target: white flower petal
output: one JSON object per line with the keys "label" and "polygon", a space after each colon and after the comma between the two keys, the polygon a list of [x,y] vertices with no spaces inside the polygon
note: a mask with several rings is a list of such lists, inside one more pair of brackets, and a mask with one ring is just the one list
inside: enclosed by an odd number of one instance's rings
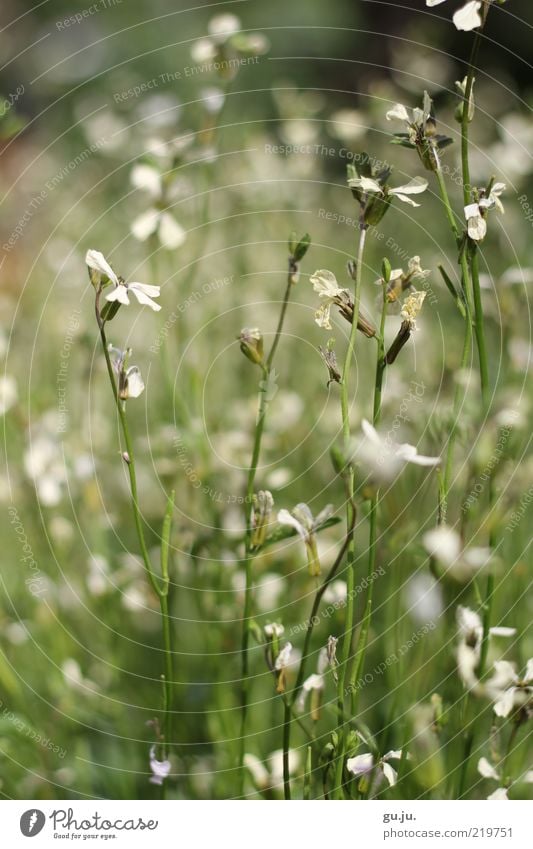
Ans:
{"label": "white flower petal", "polygon": [[91,249],[87,251],[85,262],[89,267],[103,275],[108,277],[110,281],[118,285],[118,278],[117,276],[101,252]]}
{"label": "white flower petal", "polygon": [[124,305],[129,305],[130,302],[128,296],[128,292],[127,287],[123,284],[119,283],[115,288],[106,294],[105,299],[110,302],[117,301]]}
{"label": "white flower petal", "polygon": [[348,759],[346,765],[347,770],[355,776],[365,775],[372,770],[374,762],[373,755],[370,753],[365,753]]}
{"label": "white flower petal", "polygon": [[126,371],[127,389],[128,398],[138,398],[146,388],[139,370],[137,366],[132,366]]}
{"label": "white flower petal", "polygon": [[428,181],[422,178],[415,178],[407,184],[388,191],[394,195],[400,193],[403,195],[419,194],[424,192],[428,186]]}
{"label": "white flower petal", "polygon": [[159,223],[160,214],[158,210],[154,209],[149,209],[134,219],[130,227],[130,229],[134,237],[140,241],[144,241],[156,231]]}
{"label": "white flower petal", "polygon": [[426,533],[423,538],[424,545],[429,554],[441,562],[449,566],[455,562],[461,553],[462,547],[460,536],[455,530],[446,525],[442,525],[437,528],[431,530]]}
{"label": "white flower petal", "polygon": [[472,0],[453,15],[453,21],[457,29],[461,31],[470,31],[478,27],[483,23],[479,13],[482,4],[477,0]]}
{"label": "white flower petal", "polygon": [[486,778],[490,778],[499,781],[499,775],[497,771],[493,765],[483,756],[478,762],[478,771],[482,777]]}
{"label": "white flower petal", "polygon": [[186,232],[169,212],[162,212],[159,227],[159,238],[162,246],[169,250],[175,249],[181,246],[186,240]]}
{"label": "white flower petal", "polygon": [[494,712],[497,716],[506,717],[510,714],[514,706],[515,687],[510,687],[509,689],[504,691],[494,703]]}
{"label": "white flower petal", "polygon": [[135,282],[128,285],[128,290],[132,291],[139,303],[149,306],[153,310],[158,312],[162,306],[153,301],[150,295],[156,297],[160,295],[160,287]]}
{"label": "white flower petal", "polygon": [[397,781],[397,772],[389,763],[383,762],[382,765],[382,770],[384,775],[388,782],[391,787],[395,785]]}
{"label": "white flower petal", "polygon": [[130,181],[135,188],[139,188],[146,191],[154,198],[158,198],[162,195],[161,182],[161,176],[158,170],[151,166],[144,164],[138,164],[133,167],[130,177]]}
{"label": "white flower petal", "polygon": [[386,120],[391,120],[396,119],[408,123],[410,122],[410,117],[406,107],[399,103],[396,103],[393,108],[386,113]]}
{"label": "white flower petal", "polygon": [[497,801],[508,800],[507,789],[505,788],[499,788],[486,798],[488,800],[493,801]]}

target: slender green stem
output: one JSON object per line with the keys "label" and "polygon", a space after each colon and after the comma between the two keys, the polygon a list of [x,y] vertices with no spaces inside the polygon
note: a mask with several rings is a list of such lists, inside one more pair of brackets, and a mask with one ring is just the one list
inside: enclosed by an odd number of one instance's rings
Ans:
{"label": "slender green stem", "polygon": [[172,743],[173,668],[173,654],[168,601],[169,585],[170,581],[168,568],[172,514],[174,506],[174,492],[169,496],[162,531],[161,560],[161,573],[162,581],[158,580],[153,568],[146,544],[138,500],[138,493],[134,450],[124,407],[120,399],[109,352],[105,329],[105,322],[101,317],[99,303],[101,293],[98,289],[95,302],[95,312],[110,382],[117,410],[126,449],[125,459],[129,475],[131,500],[135,526],[143,560],[150,583],[159,600],[162,621],[163,647],[165,659],[165,673],[163,677],[163,750],[165,755],[168,750],[168,745]]}
{"label": "slender green stem", "polygon": [[262,370],[263,378],[260,393],[258,414],[255,429],[251,463],[248,471],[245,503],[246,519],[245,554],[245,589],[241,644],[241,694],[240,709],[241,713],[238,764],[239,773],[238,782],[238,795],[242,796],[244,789],[245,773],[244,760],[246,744],[249,686],[249,641],[252,612],[253,554],[251,546],[252,534],[252,521],[251,516],[255,482],[259,460],[266,416],[268,384],[272,370],[274,357],[281,337],[292,287],[291,277],[289,273],[278,323],[271,348]]}
{"label": "slender green stem", "polygon": [[[356,657],[351,676],[351,705],[352,715],[356,716],[359,691],[356,684],[364,667],[364,662],[368,641],[368,635],[370,627],[374,584],[373,576],[376,562],[376,551],[379,493],[378,487],[370,500],[369,526],[368,566],[367,570],[368,592]],[[383,375],[386,367],[385,359],[384,336],[387,305],[386,294],[386,285],[384,282],[380,327],[376,360],[373,407],[373,424],[375,428],[379,425],[381,414]]]}
{"label": "slender green stem", "polygon": [[[351,467],[348,473],[347,522],[349,533],[349,541],[347,551],[348,574],[347,579],[347,599],[346,616],[341,659],[339,664],[337,693],[339,750],[337,756],[334,793],[342,799],[342,781],[344,756],[345,718],[345,682],[350,660],[354,626],[355,586],[355,566],[354,517],[355,508],[353,500],[354,496],[354,473]],[[366,226],[362,217],[359,227],[359,238],[354,297],[354,308],[350,336],[343,367],[341,389],[341,403],[342,425],[345,450],[349,450],[350,431],[349,412],[349,378],[351,362],[354,357],[359,311],[364,251],[366,238]]]}
{"label": "slender green stem", "polygon": [[287,698],[284,703],[283,747],[283,772],[284,794],[285,800],[291,800],[290,770],[290,765],[289,761],[290,751],[291,712],[291,706],[289,701]]}

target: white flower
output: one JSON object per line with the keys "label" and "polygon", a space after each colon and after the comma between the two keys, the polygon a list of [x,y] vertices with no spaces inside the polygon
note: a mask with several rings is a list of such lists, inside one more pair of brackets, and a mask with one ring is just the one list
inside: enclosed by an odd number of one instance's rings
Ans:
{"label": "white flower", "polygon": [[[244,755],[244,764],[250,772],[253,781],[256,787],[260,790],[268,790],[277,789],[283,787],[283,750],[277,750],[269,756],[267,761],[268,769],[256,755],[248,753]],[[298,768],[300,761],[300,757],[298,751],[290,749],[289,752],[289,774],[294,774]]]}
{"label": "white flower", "polygon": [[240,31],[241,27],[240,19],[235,15],[227,13],[214,16],[208,23],[208,31],[211,37],[218,43],[224,43],[232,35]]}
{"label": "white flower", "polygon": [[150,306],[151,310],[158,311],[162,308],[151,299],[160,295],[160,287],[137,282],[127,283],[116,275],[110,265],[101,252],[93,250],[88,250],[86,256],[86,263],[89,268],[99,276],[98,283],[102,282],[101,277],[108,278],[111,283],[114,284],[114,288],[105,296],[107,301],[112,302],[117,301],[122,304],[129,305],[129,299],[128,294],[131,290],[139,303]]}
{"label": "white flower", "polygon": [[136,366],[127,367],[127,361],[131,355],[133,349],[127,349],[124,351],[109,345],[109,351],[113,356],[112,365],[118,379],[118,389],[119,397],[123,400],[139,397],[145,389],[145,385],[142,379],[139,368]]}
{"label": "white flower", "polygon": [[418,454],[417,447],[409,444],[397,445],[389,440],[383,440],[374,427],[364,418],[361,425],[364,437],[357,446],[357,457],[376,477],[384,479],[392,479],[405,463],[411,463],[422,466],[433,467],[441,463],[441,457],[432,457]]}
{"label": "white flower", "polygon": [[430,115],[432,102],[428,93],[424,90],[423,108],[408,109],[404,105],[397,103],[386,114],[386,120],[398,120],[404,123],[409,134],[410,141],[414,144],[419,140],[419,133],[424,131],[426,123]]}
{"label": "white flower", "polygon": [[283,635],[285,629],[282,624],[274,623],[269,623],[264,626],[264,633],[267,638],[279,637]]}
{"label": "white flower", "polygon": [[324,678],[322,674],[315,673],[311,675],[304,681],[296,704],[298,711],[303,712],[305,708],[307,697],[311,692],[315,691],[320,693],[324,688]]}
{"label": "white flower", "polygon": [[95,250],[91,249],[87,251],[85,261],[87,266],[101,277],[105,277],[109,279],[109,281],[117,285],[119,284],[119,279],[102,253]]}
{"label": "white flower", "polygon": [[202,102],[207,112],[211,114],[217,114],[222,110],[225,100],[225,95],[223,91],[216,87],[209,87],[202,89],[200,93]]}
{"label": "white flower", "polygon": [[310,278],[314,291],[318,294],[320,299],[324,302],[320,308],[315,313],[315,320],[320,328],[331,330],[330,315],[331,306],[336,305],[349,304],[351,301],[351,296],[348,289],[340,287],[334,274],[328,270],[322,269],[315,272]]}
{"label": "white flower", "polygon": [[150,767],[153,773],[149,780],[151,784],[162,785],[164,781],[169,775],[171,768],[171,762],[167,759],[160,761],[156,759],[156,748],[155,745],[150,748]]}
{"label": "white flower", "polygon": [[292,511],[292,513],[285,509],[280,510],[277,517],[279,523],[293,527],[297,532],[305,544],[307,553],[309,572],[311,576],[316,576],[320,575],[320,564],[317,551],[315,533],[316,529],[332,515],[333,509],[332,505],[328,505],[314,518],[308,505],[304,503],[299,503]]}
{"label": "white flower", "polygon": [[155,208],[150,208],[136,218],[131,225],[131,231],[135,238],[140,241],[144,241],[153,234],[157,234],[162,247],[168,250],[173,250],[181,246],[186,241],[186,232],[176,220],[169,212],[159,210]]}
{"label": "white flower", "polygon": [[523,679],[517,675],[514,665],[506,661],[498,661],[494,663],[495,674],[487,683],[487,690],[494,701],[494,711],[497,716],[506,717],[516,708],[530,704],[533,696],[533,657],[528,661]]}
{"label": "white flower", "polygon": [[146,191],[154,198],[160,199],[162,192],[162,181],[160,172],[152,166],[140,163],[133,167],[130,177],[130,181],[135,188],[139,188]]}
{"label": "white flower", "polygon": [[505,788],[499,788],[487,797],[487,800],[493,801],[497,801],[508,800],[507,789]]}
{"label": "white flower", "polygon": [[7,375],[2,375],[0,378],[0,416],[5,415],[10,408],[17,402],[18,396],[17,384],[14,377]]}
{"label": "white flower", "polygon": [[469,579],[483,568],[487,566],[490,561],[492,554],[490,548],[474,547],[464,549],[459,534],[449,526],[443,524],[438,527],[427,532],[423,538],[424,545],[429,554],[445,566],[448,574],[460,580],[465,580]]}
{"label": "white flower", "polygon": [[493,765],[483,756],[478,762],[478,771],[482,777],[486,778],[490,778],[498,781],[500,778],[499,774]]}
{"label": "white flower", "polygon": [[[482,25],[482,20],[480,14],[482,3],[478,0],[470,0],[454,14],[453,19],[455,25],[458,30],[465,31],[470,31]],[[446,0],[425,0],[428,7],[439,5]]]}
{"label": "white flower", "polygon": [[[377,790],[384,779],[386,779],[390,787],[395,786],[397,779],[397,771],[387,762],[390,760],[401,760],[402,756],[402,750],[395,750],[387,753],[375,764],[373,753],[365,753],[348,759],[346,763],[347,770],[353,775],[357,777],[364,776],[369,776],[372,772],[374,775],[374,782],[373,791]],[[409,758],[410,754],[405,757]]]}
{"label": "white flower", "polygon": [[[480,658],[483,633],[483,626],[482,621],[478,613],[465,606],[459,605],[456,613],[459,636],[459,641],[457,652],[458,673],[465,686],[470,689],[478,689],[479,682],[475,672]],[[508,638],[516,634],[516,628],[496,626],[489,629],[489,636]],[[487,682],[487,690],[491,685],[495,698],[499,692],[503,679],[495,676],[492,682]]]}
{"label": "white flower", "polygon": [[502,183],[495,183],[488,196],[482,196],[478,202],[467,205],[464,210],[467,226],[468,236],[475,241],[481,241],[485,238],[487,231],[486,215],[489,210],[496,208],[500,213],[504,213],[504,208],[500,198],[501,194],[506,190],[506,184]]}
{"label": "white flower", "polygon": [[291,655],[293,648],[292,644],[288,641],[280,651],[275,662],[275,668],[277,671],[281,671],[285,669],[290,665],[291,661]]}
{"label": "white flower", "polygon": [[366,193],[381,194],[383,197],[391,195],[397,198],[403,202],[415,207],[421,206],[408,196],[422,193],[428,188],[428,181],[421,178],[415,178],[405,185],[395,188],[383,187],[375,180],[370,178],[357,176],[348,178],[348,185],[352,188],[357,188]]}

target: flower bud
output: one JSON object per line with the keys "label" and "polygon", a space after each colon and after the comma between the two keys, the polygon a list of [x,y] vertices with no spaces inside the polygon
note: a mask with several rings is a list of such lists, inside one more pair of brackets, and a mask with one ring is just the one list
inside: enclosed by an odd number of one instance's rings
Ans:
{"label": "flower bud", "polygon": [[244,328],[241,332],[238,338],[240,343],[240,348],[243,354],[253,363],[259,365],[263,365],[264,360],[263,351],[263,338],[259,328]]}

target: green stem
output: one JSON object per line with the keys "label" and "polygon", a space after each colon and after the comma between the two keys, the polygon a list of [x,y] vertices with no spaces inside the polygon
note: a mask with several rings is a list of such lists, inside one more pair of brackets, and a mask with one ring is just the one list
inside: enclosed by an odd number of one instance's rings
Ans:
{"label": "green stem", "polygon": [[242,797],[244,790],[245,772],[244,761],[246,742],[248,711],[249,681],[249,640],[252,611],[253,553],[251,549],[252,530],[251,517],[255,482],[259,460],[266,416],[268,383],[272,369],[274,357],[281,337],[292,286],[289,273],[279,319],[272,345],[265,364],[262,368],[263,376],[257,420],[255,429],[251,463],[248,472],[245,505],[246,533],[245,540],[245,588],[241,646],[241,694],[240,709],[241,713],[238,764],[239,771],[238,786],[238,795]]}
{"label": "green stem", "polygon": [[[350,658],[354,626],[355,564],[354,518],[355,508],[353,501],[354,495],[354,475],[353,468],[349,469],[348,476],[347,524],[349,535],[347,554],[348,575],[347,584],[347,602],[345,628],[342,649],[342,655],[338,671],[337,701],[338,711],[338,728],[339,750],[336,764],[334,793],[342,799],[342,784],[344,753],[345,719],[345,683]],[[356,272],[353,315],[350,336],[343,367],[341,389],[341,404],[342,424],[345,452],[349,450],[350,431],[349,412],[349,375],[351,363],[354,356],[359,312],[363,262],[366,234],[366,226],[362,217],[359,226],[359,239]]]}
{"label": "green stem", "polygon": [[287,698],[284,702],[284,715],[283,738],[283,772],[284,794],[285,800],[291,800],[290,772],[290,765],[289,761],[290,747],[291,715],[291,706],[289,701]]}
{"label": "green stem", "polygon": [[135,526],[143,560],[150,583],[159,600],[162,621],[163,641],[165,660],[165,672],[163,684],[164,703],[163,708],[164,723],[163,748],[166,755],[168,746],[172,741],[173,666],[173,654],[168,603],[169,581],[168,565],[172,516],[174,505],[174,491],[169,497],[162,531],[161,562],[162,584],[158,580],[152,566],[146,543],[138,501],[138,494],[135,459],[131,437],[124,407],[121,402],[109,353],[105,329],[105,322],[101,317],[99,305],[101,290],[96,293],[95,312],[107,368],[127,453],[126,463],[129,475],[131,500]]}
{"label": "green stem", "polygon": [[[370,501],[369,521],[370,525],[369,532],[368,563],[367,574],[368,592],[356,659],[353,668],[351,678],[351,705],[352,715],[356,715],[359,692],[356,683],[363,670],[371,619],[374,580],[373,576],[376,560],[377,524],[378,516],[379,488],[377,488]],[[383,297],[376,363],[373,406],[373,426],[378,427],[381,415],[383,375],[386,367],[385,359],[384,336],[387,306],[386,291],[386,283],[383,287]]]}

